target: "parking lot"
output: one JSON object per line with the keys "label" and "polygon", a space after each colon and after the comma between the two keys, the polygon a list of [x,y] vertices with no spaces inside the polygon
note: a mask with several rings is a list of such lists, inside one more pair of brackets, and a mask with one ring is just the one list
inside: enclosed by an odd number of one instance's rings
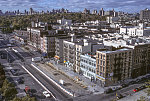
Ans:
{"label": "parking lot", "polygon": [[28,93],[31,97],[36,97],[38,101],[53,101],[53,99],[51,98],[47,98],[43,95],[43,91],[45,91],[30,75],[17,63],[8,63],[6,59],[0,59],[0,62],[6,67],[4,68],[7,79],[9,81],[14,84],[18,92],[17,96],[20,97],[26,96],[25,88],[28,87],[29,87],[31,92],[30,94]]}

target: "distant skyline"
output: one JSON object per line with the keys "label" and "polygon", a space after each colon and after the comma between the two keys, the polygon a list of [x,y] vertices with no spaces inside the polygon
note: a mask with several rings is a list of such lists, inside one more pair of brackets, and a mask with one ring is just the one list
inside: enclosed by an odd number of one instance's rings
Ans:
{"label": "distant skyline", "polygon": [[104,8],[104,10],[112,10],[113,8],[117,11],[122,11],[131,13],[135,12],[139,12],[139,11],[144,9],[146,8],[150,8],[150,0],[0,0],[0,6],[2,11],[12,11],[17,10],[24,11],[25,9],[28,10],[32,7],[34,10],[38,11],[38,10],[42,11],[42,10],[46,11],[47,10],[58,9],[64,8],[69,10],[70,11],[83,11],[85,7],[86,8],[92,10],[96,9],[99,10],[102,8]]}

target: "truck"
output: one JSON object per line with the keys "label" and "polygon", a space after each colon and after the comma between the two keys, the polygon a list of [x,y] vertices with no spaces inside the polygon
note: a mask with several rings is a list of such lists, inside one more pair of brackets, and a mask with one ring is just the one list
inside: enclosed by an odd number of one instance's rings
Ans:
{"label": "truck", "polygon": [[32,58],[32,62],[38,62],[42,60],[42,58],[40,57],[34,57],[36,58]]}
{"label": "truck", "polygon": [[64,85],[64,80],[60,79],[59,82],[60,84]]}

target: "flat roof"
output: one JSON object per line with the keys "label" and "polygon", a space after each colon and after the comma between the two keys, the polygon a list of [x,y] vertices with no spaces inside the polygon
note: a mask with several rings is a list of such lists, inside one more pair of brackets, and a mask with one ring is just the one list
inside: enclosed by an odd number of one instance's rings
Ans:
{"label": "flat roof", "polygon": [[115,53],[124,51],[131,50],[133,49],[126,48],[122,48],[124,49],[120,49],[113,51],[99,51],[97,52],[107,53],[105,54],[111,53]]}

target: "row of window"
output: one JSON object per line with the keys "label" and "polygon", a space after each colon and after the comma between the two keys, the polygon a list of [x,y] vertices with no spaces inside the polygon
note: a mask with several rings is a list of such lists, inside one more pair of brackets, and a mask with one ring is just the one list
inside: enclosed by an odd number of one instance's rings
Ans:
{"label": "row of window", "polygon": [[105,55],[99,54],[98,53],[98,58],[106,60],[105,59]]}
{"label": "row of window", "polygon": [[89,77],[94,77],[92,74],[82,71],[84,75],[88,76]]}
{"label": "row of window", "polygon": [[92,66],[96,67],[96,62],[91,62],[93,61],[81,59],[80,61],[88,64]]}
{"label": "row of window", "polygon": [[99,61],[98,59],[98,64],[101,65],[105,66],[105,61],[101,60]]}
{"label": "row of window", "polygon": [[81,64],[81,68],[83,68],[90,71],[94,73],[96,73],[96,70],[92,68]]}

